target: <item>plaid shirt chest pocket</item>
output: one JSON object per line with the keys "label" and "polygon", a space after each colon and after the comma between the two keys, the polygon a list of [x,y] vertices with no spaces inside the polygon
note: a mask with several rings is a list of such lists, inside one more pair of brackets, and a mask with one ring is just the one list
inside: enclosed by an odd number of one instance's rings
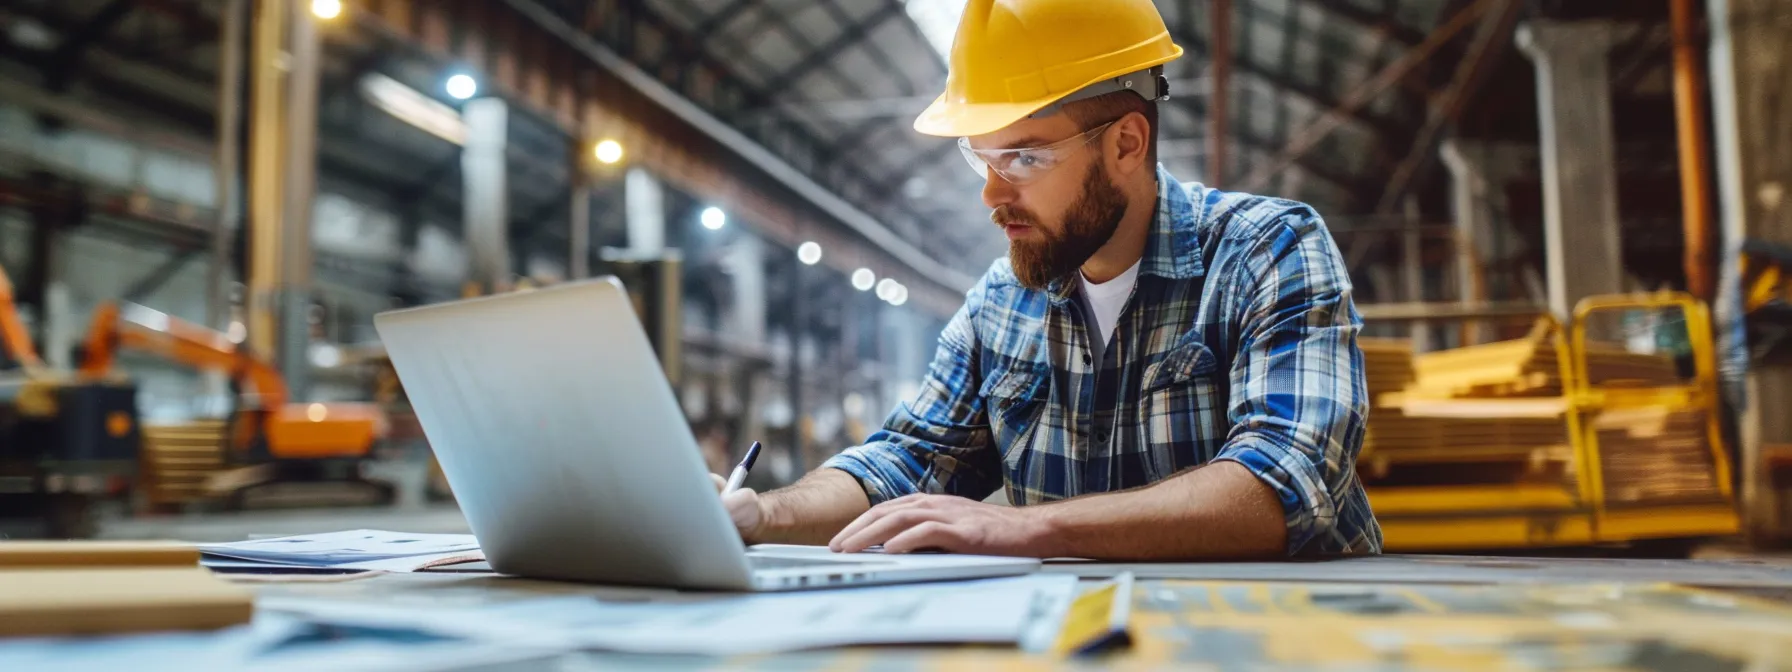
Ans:
{"label": "plaid shirt chest pocket", "polygon": [[1010,470],[1015,468],[1020,457],[1040,430],[1039,421],[1049,401],[1051,372],[1049,363],[1012,360],[989,376],[982,387],[981,394],[985,401],[994,444],[1003,448],[1003,464]]}
{"label": "plaid shirt chest pocket", "polygon": [[1211,458],[1203,453],[1207,447],[1220,445],[1229,429],[1225,408],[1228,397],[1228,381],[1222,373],[1216,356],[1200,339],[1198,331],[1190,331],[1159,359],[1145,368],[1139,403],[1140,445],[1145,449],[1147,475],[1154,481]]}

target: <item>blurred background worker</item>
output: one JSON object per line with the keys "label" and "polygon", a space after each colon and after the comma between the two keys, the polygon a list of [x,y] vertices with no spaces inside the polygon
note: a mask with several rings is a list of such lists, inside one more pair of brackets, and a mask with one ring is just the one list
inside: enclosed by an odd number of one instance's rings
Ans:
{"label": "blurred background worker", "polygon": [[[1319,213],[1304,204],[1182,183],[1157,162],[1159,102],[1170,94],[1162,66],[1183,55],[1149,0],[972,0],[959,23],[945,91],[914,123],[923,134],[956,138],[966,161],[987,180],[981,198],[1009,239],[1009,255],[991,266],[941,336],[936,357],[916,396],[898,408],[866,444],[844,451],[794,486],[761,496],[743,489],[724,496],[735,522],[748,542],[828,543],[836,551],[941,549],[962,553],[1150,559],[1379,552],[1382,537],[1355,469],[1368,405],[1350,278]],[[1015,507],[980,502],[1001,487]]]}

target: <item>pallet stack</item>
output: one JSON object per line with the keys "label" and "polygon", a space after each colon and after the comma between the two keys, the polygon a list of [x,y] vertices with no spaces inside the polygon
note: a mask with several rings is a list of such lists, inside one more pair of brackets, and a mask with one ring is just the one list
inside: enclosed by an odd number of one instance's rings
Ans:
{"label": "pallet stack", "polygon": [[[1522,465],[1521,474],[1572,479],[1573,443],[1569,435],[1561,367],[1554,333],[1542,324],[1525,338],[1417,355],[1403,341],[1365,343],[1366,372],[1373,400],[1360,468],[1371,483],[1400,466],[1451,464]],[[1664,407],[1606,410],[1588,418],[1597,434],[1607,497],[1613,502],[1653,502],[1707,498],[1718,495],[1704,415],[1699,409]],[[1671,357],[1629,352],[1613,344],[1597,343],[1588,345],[1588,378],[1598,387],[1645,387],[1684,384]]]}
{"label": "pallet stack", "polygon": [[1649,408],[1605,410],[1594,417],[1593,426],[1598,435],[1606,496],[1609,501],[1628,503],[1661,503],[1692,500],[1706,500],[1720,496],[1708,440],[1705,414],[1695,409]]}
{"label": "pallet stack", "polygon": [[[1414,356],[1407,344],[1405,366],[1410,373],[1404,386],[1374,395],[1362,463],[1370,480],[1387,476],[1398,465],[1478,464],[1516,464],[1521,473],[1536,475],[1566,474],[1572,456],[1564,405],[1547,399],[1561,396],[1561,380],[1554,347],[1546,329],[1535,329],[1527,338]],[[1374,378],[1377,368],[1371,363],[1366,374]]]}
{"label": "pallet stack", "polygon": [[226,440],[226,424],[222,421],[212,420],[177,424],[147,425],[142,428],[144,437],[142,471],[145,499],[151,510],[162,512],[179,511],[185,504],[204,497],[206,480],[224,467],[224,447]]}

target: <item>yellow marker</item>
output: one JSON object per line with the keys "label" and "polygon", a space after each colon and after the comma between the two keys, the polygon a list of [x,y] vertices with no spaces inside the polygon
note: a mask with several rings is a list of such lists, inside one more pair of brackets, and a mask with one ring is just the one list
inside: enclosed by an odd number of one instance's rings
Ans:
{"label": "yellow marker", "polygon": [[1067,610],[1054,651],[1062,655],[1073,655],[1093,652],[1115,646],[1125,646],[1131,643],[1128,626],[1135,577],[1128,571],[1119,575],[1111,582],[1079,596]]}

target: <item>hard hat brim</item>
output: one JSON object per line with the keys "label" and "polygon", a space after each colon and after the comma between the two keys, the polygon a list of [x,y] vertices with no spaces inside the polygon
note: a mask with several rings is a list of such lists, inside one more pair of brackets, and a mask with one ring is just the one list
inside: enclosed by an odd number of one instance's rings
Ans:
{"label": "hard hat brim", "polygon": [[987,134],[1000,130],[1051,104],[1055,97],[1019,103],[951,104],[941,95],[914,122],[914,129],[923,134],[942,137],[967,137]]}

